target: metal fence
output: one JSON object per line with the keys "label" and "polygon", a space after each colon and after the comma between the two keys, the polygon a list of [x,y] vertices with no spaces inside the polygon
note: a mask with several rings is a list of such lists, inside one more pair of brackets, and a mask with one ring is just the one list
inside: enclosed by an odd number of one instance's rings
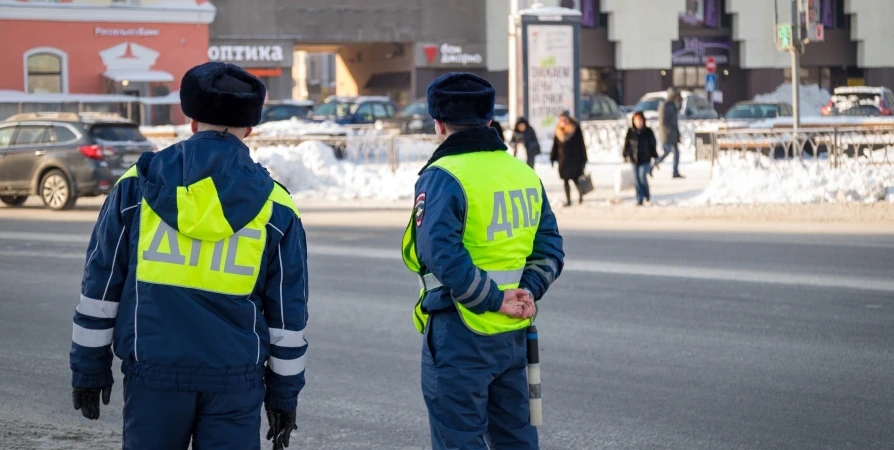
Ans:
{"label": "metal fence", "polygon": [[718,131],[706,135],[703,145],[711,149],[711,160],[715,166],[728,167],[749,167],[769,169],[791,164],[814,165],[831,168],[856,168],[872,166],[894,165],[894,126],[874,126],[870,127],[839,127],[802,129],[796,137],[791,129],[775,129],[765,130],[751,129]]}
{"label": "metal fence", "polygon": [[[610,121],[592,121],[582,122],[581,126],[589,154],[592,160],[603,159],[608,155],[616,156],[619,160],[623,150],[623,142],[627,131],[631,125],[628,120],[612,120]],[[683,151],[695,148],[697,152],[697,159],[709,160],[711,156],[710,149],[705,150],[699,155],[698,151],[699,147],[698,138],[703,139],[705,135],[720,129],[724,122],[720,120],[691,120],[679,122],[681,137],[680,147]],[[658,133],[658,124],[657,119],[649,119],[646,124]],[[549,147],[545,147],[547,152]]]}

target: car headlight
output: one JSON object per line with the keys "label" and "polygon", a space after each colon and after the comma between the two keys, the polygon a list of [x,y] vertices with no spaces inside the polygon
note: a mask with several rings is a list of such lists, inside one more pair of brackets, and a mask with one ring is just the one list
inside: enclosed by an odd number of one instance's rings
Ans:
{"label": "car headlight", "polygon": [[411,121],[410,121],[407,127],[411,130],[420,130],[422,129],[424,124],[422,120],[420,119],[415,119]]}
{"label": "car headlight", "polygon": [[383,130],[384,128],[384,124],[382,120],[377,120],[374,124],[374,128],[377,130]]}

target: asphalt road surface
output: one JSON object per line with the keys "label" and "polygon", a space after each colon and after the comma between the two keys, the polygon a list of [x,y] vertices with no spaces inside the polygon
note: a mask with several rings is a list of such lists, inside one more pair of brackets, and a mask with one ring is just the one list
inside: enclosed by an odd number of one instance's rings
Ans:
{"label": "asphalt road surface", "polygon": [[[545,419],[541,432],[542,449],[705,449],[894,449],[894,236],[815,236],[678,233],[628,233],[591,231],[566,234],[567,270],[542,302],[539,316]],[[299,428],[292,449],[429,449],[427,418],[420,391],[420,338],[410,320],[417,284],[398,258],[400,230],[346,226],[309,229],[311,292],[307,385],[299,400]],[[120,449],[121,377],[117,370],[113,403],[103,409],[100,421],[89,422],[71,408],[68,360],[72,310],[77,305],[86,244],[93,223],[81,219],[47,221],[32,212],[22,221],[14,210],[0,210],[0,449]]]}

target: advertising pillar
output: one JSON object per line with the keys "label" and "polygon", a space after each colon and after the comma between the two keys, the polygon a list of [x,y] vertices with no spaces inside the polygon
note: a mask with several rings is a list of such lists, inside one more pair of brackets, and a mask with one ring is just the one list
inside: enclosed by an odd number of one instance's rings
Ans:
{"label": "advertising pillar", "polygon": [[521,38],[521,73],[522,85],[517,93],[523,114],[542,139],[552,139],[559,114],[567,110],[575,117],[580,117],[580,34],[581,12],[566,8],[536,7],[519,13],[520,33],[516,34]]}

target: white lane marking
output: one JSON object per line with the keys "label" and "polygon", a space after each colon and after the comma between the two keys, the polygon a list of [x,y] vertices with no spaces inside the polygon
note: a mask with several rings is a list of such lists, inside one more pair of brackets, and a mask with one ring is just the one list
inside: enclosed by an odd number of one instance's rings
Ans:
{"label": "white lane marking", "polygon": [[[770,271],[746,270],[674,265],[665,263],[649,264],[624,263],[608,261],[572,259],[566,262],[565,271],[574,272],[657,277],[781,285],[838,288],[894,292],[894,281],[890,279],[819,274],[789,273]],[[346,257],[401,261],[400,249],[321,245],[308,245],[308,254],[319,256],[341,256]],[[46,242],[89,242],[89,236],[47,233],[0,232],[0,239],[16,239]],[[14,250],[0,252],[0,256],[14,256],[44,258],[84,258],[83,254],[51,251],[21,251]]]}

